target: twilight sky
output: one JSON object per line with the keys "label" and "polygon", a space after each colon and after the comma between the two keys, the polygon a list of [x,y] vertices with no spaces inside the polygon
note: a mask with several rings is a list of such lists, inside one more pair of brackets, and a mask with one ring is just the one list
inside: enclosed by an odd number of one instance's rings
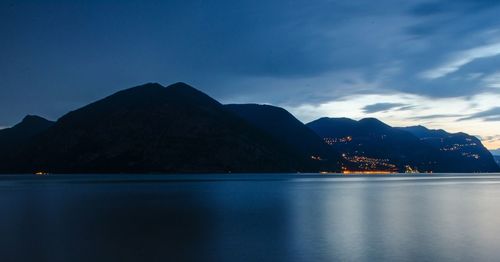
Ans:
{"label": "twilight sky", "polygon": [[229,0],[103,1],[2,0],[0,6],[0,126],[11,126],[27,114],[35,114],[54,119],[71,110],[119,90],[147,82],[157,82],[166,85],[179,81],[187,82],[224,103],[252,102],[273,104],[284,107],[305,122],[324,116],[353,118],[376,117],[394,126],[422,124],[432,128],[443,128],[451,132],[463,131],[480,137],[489,149],[500,148],[500,15],[500,0],[422,0],[408,1],[392,0],[364,1],[342,0],[268,0],[239,1]]}

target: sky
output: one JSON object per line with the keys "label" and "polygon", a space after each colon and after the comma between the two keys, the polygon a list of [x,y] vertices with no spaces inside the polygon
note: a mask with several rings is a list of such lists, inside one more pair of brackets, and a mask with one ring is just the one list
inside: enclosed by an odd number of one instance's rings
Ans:
{"label": "sky", "polygon": [[65,113],[122,89],[149,82],[156,82],[166,85],[181,81],[190,84],[224,103],[264,103],[284,107],[302,121],[307,122],[323,116],[355,118],[376,117],[393,126],[424,125],[430,128],[442,128],[451,132],[461,131],[478,136],[489,149],[500,148],[500,8],[500,1],[486,0],[419,0],[411,1],[389,0],[367,1],[339,0],[270,0],[236,1],[232,0],[102,1],[2,0],[0,6],[0,126],[7,127],[17,123],[25,114],[35,114],[54,120]]}

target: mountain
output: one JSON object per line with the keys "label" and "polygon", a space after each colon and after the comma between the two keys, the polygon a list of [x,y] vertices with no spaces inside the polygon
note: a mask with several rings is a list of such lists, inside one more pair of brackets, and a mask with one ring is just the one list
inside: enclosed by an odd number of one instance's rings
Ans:
{"label": "mountain", "polygon": [[495,161],[498,165],[500,168],[500,148],[495,150],[490,150],[491,154],[492,154],[494,159],[495,159]]}
{"label": "mountain", "polygon": [[493,154],[492,155],[496,156],[500,156],[500,148],[492,150],[489,151]]}
{"label": "mountain", "polygon": [[269,105],[247,104],[231,104],[224,107],[246,120],[250,123],[271,136],[276,140],[287,145],[304,157],[312,159],[321,162],[322,170],[335,171],[340,171],[340,166],[341,158],[340,154],[327,145],[319,136],[283,108]]}
{"label": "mountain", "polygon": [[152,83],[123,90],[69,113],[54,122],[35,116],[27,116],[17,125],[0,131],[0,173],[31,173],[35,172],[64,173],[191,173],[250,172],[291,172],[346,171],[435,172],[493,172],[499,170],[492,157],[477,138],[463,133],[450,134],[443,130],[430,130],[422,126],[394,128],[374,118],[367,118],[357,121],[346,118],[322,118],[305,125],[284,109],[272,106],[251,104],[237,105],[223,105],[200,91],[184,83],[177,83],[166,87]]}
{"label": "mountain", "polygon": [[343,153],[347,161],[346,169],[363,170],[373,170],[407,172],[412,172],[417,170],[421,172],[497,172],[498,168],[490,154],[477,138],[463,133],[451,134],[443,130],[430,130],[422,126],[399,128],[392,127],[374,118],[366,118],[359,121],[345,118],[321,118],[306,125],[313,130],[329,144],[338,151]]}
{"label": "mountain", "polygon": [[449,172],[476,172],[485,171],[483,172],[500,171],[491,153],[484,147],[479,139],[464,133],[449,133],[443,130],[432,130],[422,126],[411,126],[398,129],[407,131],[415,135],[423,142],[439,150],[445,160],[441,165]]}
{"label": "mountain", "polygon": [[132,172],[276,172],[317,171],[309,161],[288,147],[229,111],[223,105],[201,92],[183,83],[177,83],[166,87],[156,84],[150,83],[121,91],[65,115],[49,128],[38,135],[25,145],[17,147],[14,152],[4,153],[2,157],[5,161],[0,161],[0,173],[41,171],[55,173],[109,173]]}
{"label": "mountain", "polygon": [[53,122],[38,116],[30,115],[26,115],[21,122],[10,128],[0,130],[0,148],[3,148],[5,150],[25,143],[35,136],[46,130],[52,126],[55,123]]}
{"label": "mountain", "polygon": [[430,172],[437,169],[435,157],[439,152],[433,148],[423,143],[416,137],[410,133],[405,131],[396,129],[374,118],[366,118],[359,121],[345,118],[321,118],[306,124],[330,145],[339,152],[343,153],[344,157],[351,163],[346,163],[346,169],[356,171],[371,171],[375,170],[380,171],[400,172],[411,171]]}

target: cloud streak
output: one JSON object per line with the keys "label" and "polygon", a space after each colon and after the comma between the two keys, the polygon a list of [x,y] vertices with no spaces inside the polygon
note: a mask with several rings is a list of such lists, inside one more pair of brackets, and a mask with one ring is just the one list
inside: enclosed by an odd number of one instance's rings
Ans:
{"label": "cloud streak", "polygon": [[377,103],[375,104],[367,105],[363,108],[363,112],[366,113],[370,114],[372,113],[383,112],[388,111],[394,109],[405,107],[407,105],[400,103]]}
{"label": "cloud streak", "polygon": [[467,120],[478,119],[482,119],[486,121],[500,121],[500,107],[496,107],[483,111],[470,115],[470,116],[459,119],[460,120],[462,121]]}
{"label": "cloud streak", "polygon": [[500,43],[496,43],[492,44],[478,47],[463,51],[461,51],[451,55],[449,59],[441,65],[437,67],[427,71],[421,73],[421,77],[432,80],[435,79],[440,78],[459,70],[463,66],[472,62],[477,59],[491,57],[500,55]]}
{"label": "cloud streak", "polygon": [[434,114],[432,115],[426,115],[410,117],[409,119],[416,120],[424,120],[435,119],[450,118],[461,117],[464,115],[458,114]]}

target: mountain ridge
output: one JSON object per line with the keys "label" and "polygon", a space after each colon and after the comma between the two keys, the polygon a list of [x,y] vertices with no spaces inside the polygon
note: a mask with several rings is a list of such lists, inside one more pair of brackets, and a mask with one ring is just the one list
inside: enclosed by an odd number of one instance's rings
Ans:
{"label": "mountain ridge", "polygon": [[232,112],[236,114],[270,135],[277,140],[292,147],[306,157],[322,162],[322,166],[323,170],[339,170],[341,158],[339,153],[329,147],[321,138],[305,125],[286,110],[282,108],[270,105],[252,104],[229,104],[224,106]]}
{"label": "mountain ridge", "polygon": [[[365,118],[358,121],[347,118],[323,118],[304,124],[283,108],[269,105],[249,104],[236,104],[224,105],[188,84],[180,82],[165,87],[157,83],[149,83],[122,90],[82,107],[67,113],[54,122],[35,116],[27,116],[17,125],[0,131],[0,173],[31,173],[39,171],[58,173],[194,173],[257,172],[338,172],[344,170],[405,172],[498,172],[498,166],[492,167],[492,155],[487,153],[479,140],[464,133],[450,134],[443,130],[430,130],[422,126],[399,128],[392,127],[375,118]],[[448,141],[454,145],[455,141],[469,141],[468,151],[445,150],[434,142],[436,138]]]}
{"label": "mountain ridge", "polygon": [[[344,153],[345,157],[352,164],[347,168],[362,171],[377,169],[381,171],[413,172],[417,171],[424,172],[496,172],[500,169],[495,165],[492,157],[477,138],[461,133],[450,134],[443,130],[430,130],[422,126],[416,126],[403,128],[392,127],[374,118],[362,119],[358,121],[346,118],[327,118],[323,117],[306,124],[334,148]],[[460,139],[461,146],[463,141],[468,141],[470,147],[467,151],[463,151],[458,154],[449,152],[453,148],[443,148],[428,142],[427,137],[434,137],[443,140],[452,135],[455,139]]]}
{"label": "mountain ridge", "polygon": [[21,144],[42,132],[52,126],[55,122],[51,121],[39,116],[35,115],[26,115],[21,122],[9,128],[1,129],[0,132],[0,145],[4,147],[4,149],[13,147],[17,145]]}
{"label": "mountain ridge", "polygon": [[218,102],[205,94],[183,83],[178,83],[165,87],[158,84],[150,83],[123,90],[64,115],[52,126],[38,135],[28,143],[11,152],[4,152],[4,160],[0,165],[0,171],[29,173],[41,170],[53,173],[82,173],[161,172],[169,173],[178,172],[186,173],[199,172],[293,172],[310,170],[309,163],[297,154],[240,118],[229,112]]}
{"label": "mountain ridge", "polygon": [[471,172],[478,168],[485,170],[494,170],[497,166],[491,153],[485,148],[477,137],[469,135],[463,132],[451,133],[441,129],[431,129],[421,126],[416,127],[410,126],[397,129],[408,131],[416,136],[425,143],[439,150],[442,154],[449,166],[446,170],[459,170],[454,167],[460,166],[462,171],[466,166],[470,166],[466,170]]}

